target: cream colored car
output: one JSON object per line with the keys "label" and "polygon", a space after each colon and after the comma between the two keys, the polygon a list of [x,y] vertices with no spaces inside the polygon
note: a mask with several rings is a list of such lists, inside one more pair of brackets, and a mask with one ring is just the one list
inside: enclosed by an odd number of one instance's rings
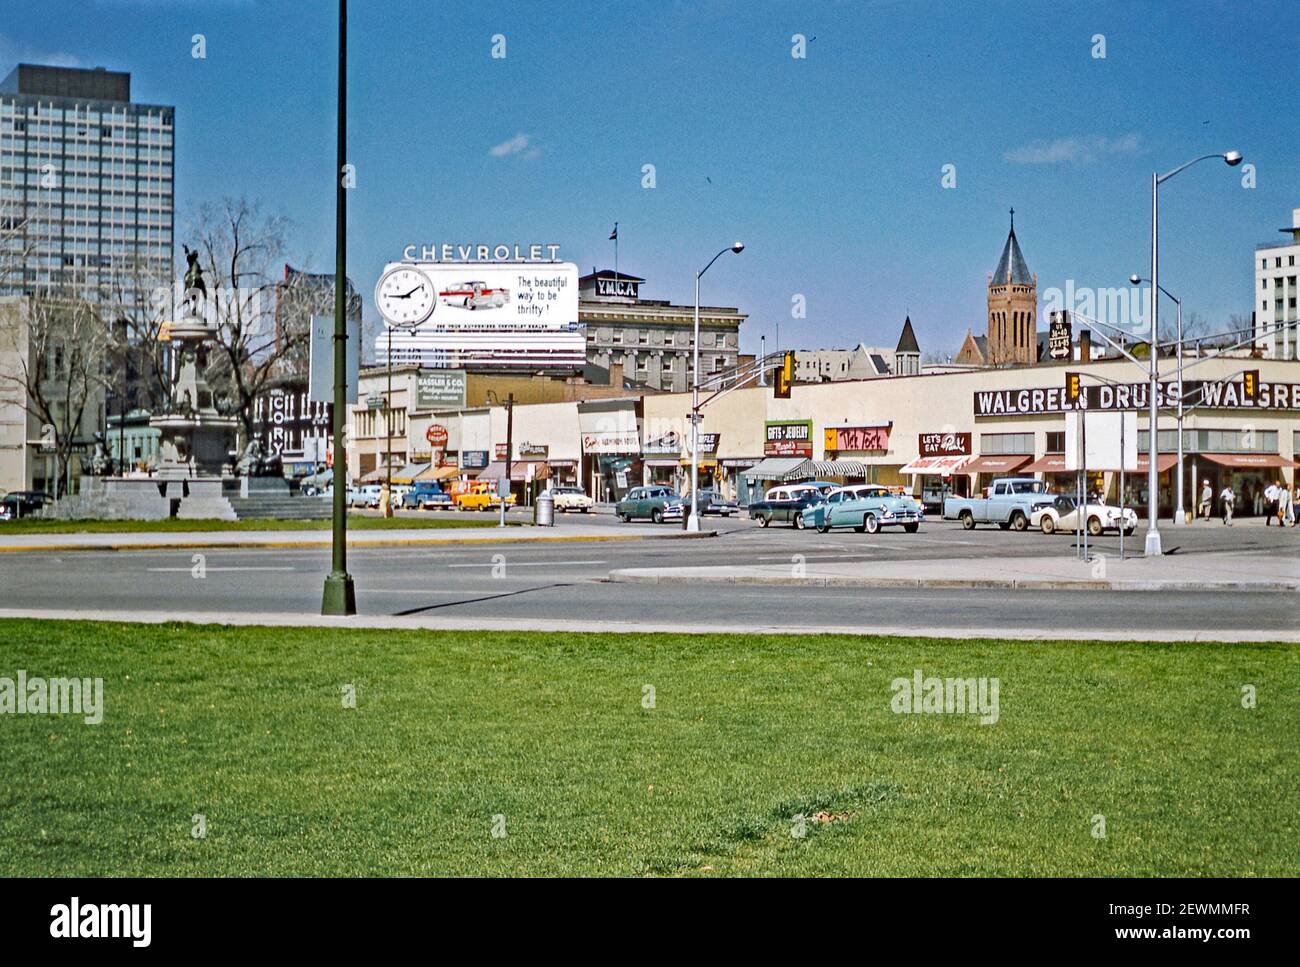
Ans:
{"label": "cream colored car", "polygon": [[594,500],[579,487],[554,487],[550,492],[554,501],[554,507],[556,511],[590,513],[594,506]]}

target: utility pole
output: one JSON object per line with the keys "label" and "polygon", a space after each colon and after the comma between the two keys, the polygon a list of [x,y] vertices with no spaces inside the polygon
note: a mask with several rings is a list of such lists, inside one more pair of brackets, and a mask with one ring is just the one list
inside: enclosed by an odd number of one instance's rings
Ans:
{"label": "utility pole", "polygon": [[385,484],[386,498],[384,505],[383,517],[393,517],[392,500],[392,425],[392,332],[393,328],[390,324],[387,335],[388,344],[387,351],[387,393],[385,401],[386,459],[386,480]]}
{"label": "utility pole", "polygon": [[500,496],[500,527],[506,527],[506,507],[507,497],[511,492],[512,444],[513,446],[512,426],[514,398],[511,392],[507,397],[505,405],[507,416],[507,433],[505,463],[505,482],[504,491]]}
{"label": "utility pole", "polygon": [[346,245],[346,199],[343,174],[346,163],[346,64],[347,0],[339,0],[337,123],[337,146],[334,176],[336,183],[336,247],[335,296],[333,449],[334,454],[333,495],[332,568],[324,583],[321,614],[343,616],[356,614],[355,586],[346,566],[346,487],[347,457],[344,445],[344,422],[347,417]]}

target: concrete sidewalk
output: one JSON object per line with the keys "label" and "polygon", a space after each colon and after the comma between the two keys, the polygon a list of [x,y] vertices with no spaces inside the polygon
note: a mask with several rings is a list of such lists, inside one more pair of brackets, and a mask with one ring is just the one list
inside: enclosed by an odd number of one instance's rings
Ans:
{"label": "concrete sidewalk", "polygon": [[362,629],[435,632],[482,631],[613,634],[673,634],[717,637],[721,635],[864,635],[910,638],[938,638],[961,641],[972,639],[1058,641],[1117,641],[1186,642],[1209,641],[1228,643],[1265,642],[1300,643],[1300,633],[1268,631],[1246,628],[1207,631],[1171,630],[1109,630],[1070,626],[1008,629],[1002,627],[973,625],[960,628],[879,624],[831,625],[801,624],[797,619],[774,624],[751,621],[736,621],[707,626],[673,621],[671,615],[656,621],[623,621],[609,618],[571,619],[466,618],[439,614],[399,616],[366,614],[346,617],[327,617],[316,614],[278,612],[250,613],[107,610],[52,610],[0,608],[0,619],[56,620],[154,624],[169,623],[239,627],[251,626],[338,629]]}
{"label": "concrete sidewalk", "polygon": [[[805,564],[793,555],[789,564],[623,569],[609,572],[611,582],[666,584],[705,583],[752,585],[887,588],[1178,591],[1300,591],[1300,558],[1268,557],[1218,553],[1127,558],[1099,557],[1088,563],[1072,557],[1002,557],[901,561],[863,561]],[[1296,620],[1300,624],[1300,600]]]}
{"label": "concrete sidewalk", "polygon": [[[32,551],[51,552],[98,550],[261,548],[329,548],[332,544],[331,530],[149,532],[123,533],[91,533],[5,534],[0,524],[0,553]],[[383,530],[348,530],[348,548],[496,543],[528,543],[702,538],[717,536],[713,531],[690,533],[668,525],[566,525],[561,523],[551,527],[518,526],[470,528],[410,528]]]}

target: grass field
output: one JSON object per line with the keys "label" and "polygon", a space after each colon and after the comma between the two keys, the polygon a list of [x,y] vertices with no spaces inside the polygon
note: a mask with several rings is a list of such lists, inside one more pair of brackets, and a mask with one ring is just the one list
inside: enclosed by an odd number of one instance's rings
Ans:
{"label": "grass field", "polygon": [[[1294,875],[1300,872],[1300,651],[1280,645],[965,642],[873,638],[399,633],[0,621],[0,675],[103,677],[104,722],[94,727],[73,716],[0,715],[0,874],[157,875],[619,874],[636,875]],[[927,675],[999,678],[999,719],[991,726],[962,714],[895,715],[890,682],[919,668]],[[357,708],[343,708],[343,685],[356,686]],[[1257,690],[1257,708],[1241,705],[1246,683]],[[192,837],[195,813],[205,816],[206,836]],[[796,838],[795,815],[814,817]]]}
{"label": "grass field", "polygon": [[[123,520],[62,520],[39,518],[23,518],[0,523],[0,537],[9,534],[143,533],[209,532],[226,531],[326,531],[331,529],[332,520],[301,520],[253,519],[230,521],[215,519],[184,520],[173,518],[157,521]],[[406,516],[388,518],[349,513],[347,523],[349,530],[436,529],[497,526],[498,517],[485,515],[473,518],[424,517]]]}

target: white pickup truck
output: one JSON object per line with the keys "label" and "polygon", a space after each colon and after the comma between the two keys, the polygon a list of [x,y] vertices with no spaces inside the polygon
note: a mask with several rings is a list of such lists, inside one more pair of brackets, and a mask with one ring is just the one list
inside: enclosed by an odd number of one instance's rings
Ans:
{"label": "white pickup truck", "polygon": [[995,523],[1004,529],[1027,530],[1034,510],[1053,504],[1056,495],[1049,493],[1046,482],[1033,478],[996,478],[982,497],[967,498],[949,497],[943,503],[943,519],[960,521],[965,529],[973,529],[977,523]]}

